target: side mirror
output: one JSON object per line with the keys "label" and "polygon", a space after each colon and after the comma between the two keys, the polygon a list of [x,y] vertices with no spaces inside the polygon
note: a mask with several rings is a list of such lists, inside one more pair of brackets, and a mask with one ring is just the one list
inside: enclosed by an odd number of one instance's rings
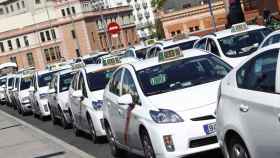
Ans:
{"label": "side mirror", "polygon": [[73,93],[73,97],[78,98],[82,98],[83,96],[82,91],[80,90],[75,91]]}
{"label": "side mirror", "polygon": [[29,90],[29,92],[34,92],[35,91],[34,87],[30,87]]}
{"label": "side mirror", "polygon": [[55,89],[49,89],[48,92],[50,94],[54,94],[55,93]]}
{"label": "side mirror", "polygon": [[129,94],[128,94],[121,96],[118,100],[118,104],[121,105],[129,105],[133,104],[133,100],[131,95]]}

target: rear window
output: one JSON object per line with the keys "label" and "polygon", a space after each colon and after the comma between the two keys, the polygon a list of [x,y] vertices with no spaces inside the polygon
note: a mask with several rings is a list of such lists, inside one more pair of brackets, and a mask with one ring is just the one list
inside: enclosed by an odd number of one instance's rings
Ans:
{"label": "rear window", "polygon": [[105,89],[105,88],[107,84],[111,78],[113,73],[117,67],[116,67],[109,69],[100,71],[98,72],[92,72],[87,74],[87,80],[90,91],[96,91]]}

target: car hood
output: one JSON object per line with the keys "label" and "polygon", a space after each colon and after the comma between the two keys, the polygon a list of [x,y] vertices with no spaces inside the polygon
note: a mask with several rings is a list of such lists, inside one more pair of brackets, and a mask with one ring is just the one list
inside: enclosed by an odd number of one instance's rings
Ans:
{"label": "car hood", "polygon": [[148,97],[148,101],[154,106],[159,109],[167,109],[172,110],[176,112],[181,112],[198,108],[210,105],[216,103],[217,99],[218,88],[220,83],[220,79],[219,81],[212,82],[192,87],[179,90],[161,94]]}

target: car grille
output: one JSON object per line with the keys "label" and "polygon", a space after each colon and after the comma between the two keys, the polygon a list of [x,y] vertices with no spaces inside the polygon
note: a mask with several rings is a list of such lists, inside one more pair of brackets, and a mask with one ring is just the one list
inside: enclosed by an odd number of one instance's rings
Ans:
{"label": "car grille", "polygon": [[192,121],[202,121],[215,119],[216,118],[212,115],[206,115],[208,116],[204,116],[195,118],[191,118]]}
{"label": "car grille", "polygon": [[196,148],[199,147],[213,144],[218,143],[217,137],[215,136],[211,136],[213,137],[210,137],[199,139],[194,140],[190,141],[190,146],[188,147],[192,148]]}

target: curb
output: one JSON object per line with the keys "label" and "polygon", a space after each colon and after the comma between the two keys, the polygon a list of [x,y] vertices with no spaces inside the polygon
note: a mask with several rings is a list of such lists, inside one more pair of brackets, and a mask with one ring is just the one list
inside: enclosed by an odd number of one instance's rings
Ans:
{"label": "curb", "polygon": [[13,116],[1,110],[0,109],[0,114],[2,114],[6,116],[15,120],[21,124],[35,131],[44,136],[52,141],[53,141],[59,145],[60,145],[66,149],[72,152],[77,154],[82,158],[94,158],[96,157],[92,156],[85,152],[81,150],[76,147],[65,142],[60,139],[53,136],[42,130],[35,127],[28,123]]}

